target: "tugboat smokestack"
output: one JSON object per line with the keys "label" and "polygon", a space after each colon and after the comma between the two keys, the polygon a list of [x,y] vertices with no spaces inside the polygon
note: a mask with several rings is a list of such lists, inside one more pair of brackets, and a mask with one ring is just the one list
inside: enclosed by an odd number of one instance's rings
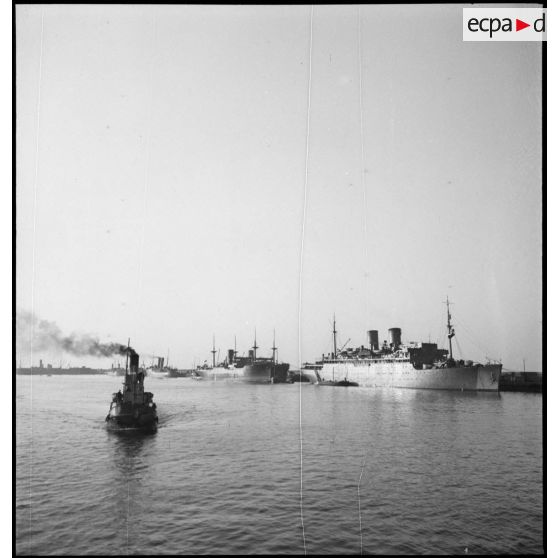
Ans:
{"label": "tugboat smokestack", "polygon": [[130,371],[132,374],[138,372],[139,364],[139,355],[132,349],[130,349]]}

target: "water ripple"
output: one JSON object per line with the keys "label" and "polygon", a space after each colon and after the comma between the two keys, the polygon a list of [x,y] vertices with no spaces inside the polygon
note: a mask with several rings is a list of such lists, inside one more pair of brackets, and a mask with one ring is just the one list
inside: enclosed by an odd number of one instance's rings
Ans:
{"label": "water ripple", "polygon": [[[466,547],[469,554],[529,554],[542,552],[542,398],[509,393],[494,397],[476,397],[469,394],[399,390],[324,390],[314,386],[248,386],[238,383],[193,382],[183,379],[167,379],[152,386],[160,413],[160,430],[151,436],[119,436],[105,430],[104,419],[115,380],[101,377],[34,378],[32,392],[29,377],[17,376],[16,471],[16,553],[23,555],[214,554],[302,554],[304,550],[300,517],[300,477],[307,549],[310,554],[360,554],[361,534],[364,554],[464,554]],[[302,469],[300,465],[299,415],[302,409]]]}

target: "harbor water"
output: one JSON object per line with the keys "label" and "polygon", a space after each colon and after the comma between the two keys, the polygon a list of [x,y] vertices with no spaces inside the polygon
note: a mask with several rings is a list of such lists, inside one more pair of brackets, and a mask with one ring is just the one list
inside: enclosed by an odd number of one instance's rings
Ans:
{"label": "harbor water", "polygon": [[16,376],[16,453],[15,542],[17,555],[218,554],[525,554],[543,553],[543,411],[541,394],[508,392],[499,394],[320,386],[305,384],[248,385],[232,382],[195,381],[187,378],[146,379],[145,390],[153,392],[159,415],[159,430],[150,436],[107,432],[104,421],[112,394],[119,389],[122,378],[103,376]]}

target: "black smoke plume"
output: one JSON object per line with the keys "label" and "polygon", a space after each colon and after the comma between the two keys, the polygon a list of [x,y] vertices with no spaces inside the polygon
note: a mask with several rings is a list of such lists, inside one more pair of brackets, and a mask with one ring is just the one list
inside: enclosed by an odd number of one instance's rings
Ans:
{"label": "black smoke plume", "polygon": [[115,355],[125,355],[129,350],[129,354],[136,353],[133,349],[119,343],[103,343],[95,336],[88,334],[81,334],[73,333],[65,336],[55,323],[40,319],[29,312],[19,310],[16,317],[16,334],[18,347],[24,346],[28,348],[32,345],[34,351],[59,350],[77,356],[84,356],[107,357]]}

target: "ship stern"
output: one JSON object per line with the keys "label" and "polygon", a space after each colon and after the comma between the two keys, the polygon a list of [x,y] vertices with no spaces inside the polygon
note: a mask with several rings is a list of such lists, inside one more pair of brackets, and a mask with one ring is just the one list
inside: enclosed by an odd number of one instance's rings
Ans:
{"label": "ship stern", "polygon": [[477,391],[499,391],[499,381],[502,368],[502,364],[489,364],[485,365],[478,366],[477,377]]}

